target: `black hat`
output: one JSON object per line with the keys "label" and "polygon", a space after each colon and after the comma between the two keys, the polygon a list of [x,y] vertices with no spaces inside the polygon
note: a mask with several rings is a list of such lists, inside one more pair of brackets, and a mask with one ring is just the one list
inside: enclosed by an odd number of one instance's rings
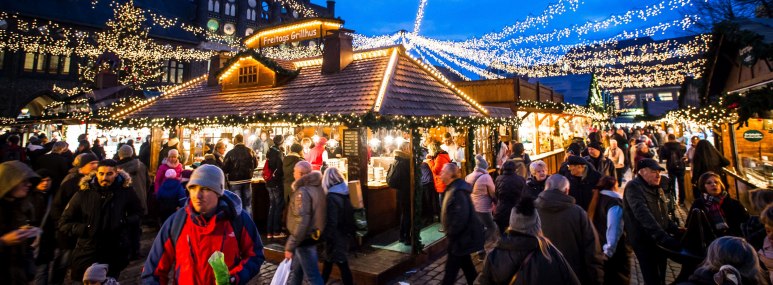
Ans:
{"label": "black hat", "polygon": [[593,148],[597,150],[601,151],[605,150],[604,149],[600,142],[594,141],[588,145],[588,148]]}
{"label": "black hat", "polygon": [[586,165],[586,160],[583,158],[579,156],[569,156],[568,160],[567,161],[568,165]]}
{"label": "black hat", "polygon": [[571,143],[567,149],[568,154],[569,153],[571,153],[574,155],[580,155],[582,151],[582,147],[580,144],[576,143]]}
{"label": "black hat", "polygon": [[656,170],[664,171],[665,169],[659,165],[657,161],[653,159],[649,158],[645,158],[638,162],[637,167],[639,169],[648,168]]}

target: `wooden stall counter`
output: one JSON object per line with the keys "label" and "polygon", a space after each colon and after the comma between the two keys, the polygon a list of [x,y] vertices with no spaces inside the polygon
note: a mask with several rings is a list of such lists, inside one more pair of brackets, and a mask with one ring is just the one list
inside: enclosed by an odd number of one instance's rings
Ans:
{"label": "wooden stall counter", "polygon": [[368,223],[368,235],[373,236],[387,231],[399,225],[397,216],[398,212],[396,209],[397,203],[397,190],[388,186],[386,183],[370,181],[366,187],[368,192],[365,196],[367,200],[365,203],[366,212]]}
{"label": "wooden stall counter", "polygon": [[548,173],[557,173],[561,165],[564,161],[565,151],[564,149],[557,149],[552,151],[540,154],[530,157],[531,161],[541,160],[546,163],[548,169]]}

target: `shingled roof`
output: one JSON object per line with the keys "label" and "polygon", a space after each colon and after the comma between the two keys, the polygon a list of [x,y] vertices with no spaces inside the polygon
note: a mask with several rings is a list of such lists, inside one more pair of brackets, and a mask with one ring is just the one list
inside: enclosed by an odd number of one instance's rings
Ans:
{"label": "shingled roof", "polygon": [[[442,77],[429,71],[407,55],[401,45],[382,49],[356,52],[352,63],[340,72],[332,74],[322,74],[320,57],[293,61],[294,65],[301,68],[297,77],[283,85],[271,88],[245,88],[223,91],[221,86],[208,86],[205,79],[200,79],[189,87],[162,97],[135,111],[125,115],[124,119],[152,119],[156,118],[197,119],[221,116],[242,116],[264,114],[291,114],[312,115],[327,114],[363,115],[372,112],[382,115],[397,115],[431,117],[445,115],[464,117],[477,117],[486,116],[487,110],[453,88],[450,82],[444,82]],[[381,88],[385,88],[380,106],[376,107]],[[386,72],[394,56],[393,70]]]}

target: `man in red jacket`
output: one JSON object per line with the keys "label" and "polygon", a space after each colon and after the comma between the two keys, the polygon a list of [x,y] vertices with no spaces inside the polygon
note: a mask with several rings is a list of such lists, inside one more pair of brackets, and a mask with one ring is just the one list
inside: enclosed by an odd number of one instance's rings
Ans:
{"label": "man in red jacket", "polygon": [[202,165],[194,171],[187,186],[191,196],[185,207],[180,209],[166,221],[157,235],[143,269],[141,277],[143,284],[169,284],[168,273],[174,271],[173,284],[215,284],[215,274],[207,259],[216,251],[222,252],[228,271],[230,284],[245,284],[258,274],[261,266],[265,259],[262,251],[263,247],[256,226],[241,206],[241,201],[232,192],[224,190],[225,182],[223,171],[215,165]]}

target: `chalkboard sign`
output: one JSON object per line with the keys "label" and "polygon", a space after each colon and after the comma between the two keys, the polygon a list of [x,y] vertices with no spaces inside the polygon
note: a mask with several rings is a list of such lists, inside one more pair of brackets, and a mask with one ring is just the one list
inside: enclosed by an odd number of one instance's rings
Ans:
{"label": "chalkboard sign", "polygon": [[359,131],[355,129],[350,130],[343,130],[343,155],[346,157],[359,157],[359,150],[360,146],[359,141]]}
{"label": "chalkboard sign", "polygon": [[360,134],[359,130],[355,129],[349,129],[343,131],[343,156],[347,158],[348,168],[348,177],[350,181],[356,180],[360,180],[360,171],[361,167],[360,162],[360,142],[359,138]]}

